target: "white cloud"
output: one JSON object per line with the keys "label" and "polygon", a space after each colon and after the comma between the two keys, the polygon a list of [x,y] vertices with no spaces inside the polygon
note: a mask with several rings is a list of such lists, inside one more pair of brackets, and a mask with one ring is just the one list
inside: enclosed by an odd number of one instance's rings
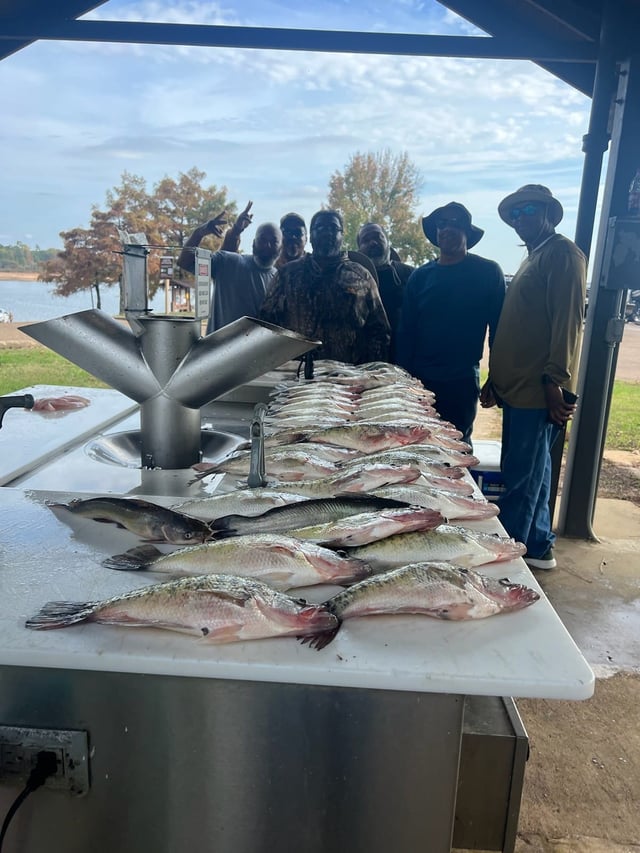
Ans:
{"label": "white cloud", "polygon": [[[496,211],[497,201],[514,187],[533,180],[551,185],[567,206],[567,234],[582,169],[581,138],[588,126],[588,99],[530,62],[179,47],[42,42],[33,45],[0,63],[0,111],[9,118],[0,132],[0,192],[6,201],[0,213],[0,230],[6,234],[31,232],[39,246],[56,244],[59,231],[87,223],[92,204],[102,204],[107,190],[118,184],[124,168],[146,177],[148,184],[195,166],[207,172],[207,183],[225,184],[239,204],[252,197],[257,220],[277,219],[286,207],[310,216],[326,200],[329,176],[359,150],[406,150],[425,177],[421,212],[456,197],[481,216],[488,233],[481,246],[491,246],[490,233],[497,234],[495,254],[503,254],[505,267],[513,267],[521,252],[512,249]],[[431,0],[403,0],[392,5],[374,0],[364,16],[361,4],[336,0],[317,6],[270,0],[233,9],[223,2],[112,2],[91,13],[91,18],[252,25],[463,34],[478,31]]]}

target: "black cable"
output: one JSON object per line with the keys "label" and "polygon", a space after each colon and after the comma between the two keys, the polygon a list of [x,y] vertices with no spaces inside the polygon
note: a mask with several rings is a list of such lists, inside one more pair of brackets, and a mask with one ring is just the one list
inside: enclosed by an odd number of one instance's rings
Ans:
{"label": "black cable", "polygon": [[29,794],[43,786],[47,778],[55,774],[57,769],[57,761],[55,753],[42,750],[37,755],[36,764],[29,776],[24,788],[13,802],[7,813],[0,832],[0,853],[1,853],[4,840],[11,821],[21,805],[25,801]]}

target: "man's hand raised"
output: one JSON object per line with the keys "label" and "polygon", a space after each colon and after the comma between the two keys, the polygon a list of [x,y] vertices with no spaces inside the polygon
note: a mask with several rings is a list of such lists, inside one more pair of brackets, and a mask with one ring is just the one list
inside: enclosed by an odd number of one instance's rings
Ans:
{"label": "man's hand raised", "polygon": [[203,236],[210,234],[220,238],[223,234],[228,221],[228,215],[226,210],[224,210],[213,218],[208,221],[202,226]]}
{"label": "man's hand raised", "polygon": [[233,230],[238,234],[242,233],[252,222],[253,216],[250,212],[253,202],[249,201],[243,211],[238,216],[233,226]]}

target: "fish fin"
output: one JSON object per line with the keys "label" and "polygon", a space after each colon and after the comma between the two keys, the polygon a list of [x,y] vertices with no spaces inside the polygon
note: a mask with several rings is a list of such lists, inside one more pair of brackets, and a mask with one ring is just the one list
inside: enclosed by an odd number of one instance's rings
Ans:
{"label": "fish fin", "polygon": [[50,601],[44,605],[39,612],[25,621],[25,627],[36,630],[42,630],[60,628],[86,621],[93,615],[95,605],[91,602]]}
{"label": "fish fin", "polygon": [[237,641],[242,627],[242,623],[230,624],[214,629],[204,626],[200,627],[201,636],[201,640],[205,642],[226,643]]}
{"label": "fish fin", "polygon": [[162,556],[162,552],[153,545],[143,545],[131,549],[124,553],[107,558],[100,563],[108,569],[135,571],[148,570],[150,566],[158,557]]}
{"label": "fish fin", "polygon": [[332,642],[340,629],[342,622],[338,621],[335,626],[320,633],[304,635],[298,635],[297,639],[304,645],[309,645],[309,647],[320,651]]}

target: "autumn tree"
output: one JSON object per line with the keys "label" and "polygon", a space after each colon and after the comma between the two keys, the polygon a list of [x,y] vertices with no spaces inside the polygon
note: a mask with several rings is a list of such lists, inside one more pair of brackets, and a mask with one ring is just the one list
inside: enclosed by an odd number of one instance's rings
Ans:
{"label": "autumn tree", "polygon": [[[145,178],[125,171],[118,186],[107,191],[105,208],[92,207],[90,228],[77,228],[61,233],[65,248],[53,259],[44,264],[39,278],[56,283],[55,294],[66,295],[87,288],[93,288],[100,308],[100,285],[111,285],[122,280],[122,249],[118,229],[130,234],[143,233],[151,249],[147,259],[150,296],[154,294],[159,284],[160,257],[180,249],[195,227],[225,209],[233,217],[236,211],[236,204],[227,200],[227,187],[205,186],[206,174],[195,167],[173,179],[165,176],[148,192]],[[216,250],[222,241],[212,236],[203,241],[203,247]]]}
{"label": "autumn tree", "polygon": [[329,186],[328,207],[341,210],[344,217],[345,228],[344,235],[345,245],[352,249],[357,247],[356,235],[360,226],[366,222],[374,222],[384,227],[392,246],[404,261],[418,265],[435,256],[435,251],[423,234],[417,211],[418,193],[423,177],[406,152],[394,154],[389,148],[377,153],[357,153],[352,156],[342,172],[337,171],[331,176]]}
{"label": "autumn tree", "polygon": [[55,282],[54,295],[65,296],[84,290],[92,290],[97,308],[101,308],[101,286],[113,284],[121,279],[121,263],[120,256],[117,252],[120,246],[113,224],[103,219],[95,210],[92,215],[91,226],[87,229],[75,228],[60,234],[64,243],[64,248],[56,257],[44,263],[39,274],[39,280]]}

